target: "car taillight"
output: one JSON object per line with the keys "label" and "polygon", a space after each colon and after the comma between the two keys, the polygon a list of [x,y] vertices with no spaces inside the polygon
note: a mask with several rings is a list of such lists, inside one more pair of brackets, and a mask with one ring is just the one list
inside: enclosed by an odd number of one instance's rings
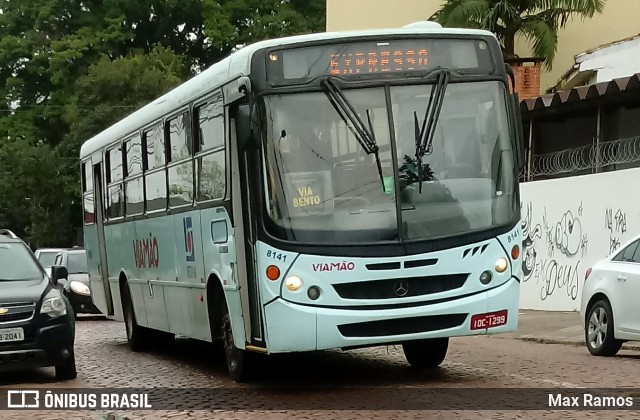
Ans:
{"label": "car taillight", "polygon": [[592,271],[592,268],[588,268],[585,274],[585,281],[587,280],[590,275]]}

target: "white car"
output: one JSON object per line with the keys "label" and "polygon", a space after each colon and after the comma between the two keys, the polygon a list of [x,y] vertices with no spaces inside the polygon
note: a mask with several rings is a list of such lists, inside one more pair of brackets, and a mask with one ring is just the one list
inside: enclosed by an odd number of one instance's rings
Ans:
{"label": "white car", "polygon": [[607,258],[597,262],[593,267],[587,270],[582,294],[581,313],[584,324],[586,345],[591,354],[598,356],[613,356],[618,352],[625,341],[640,341],[640,304],[638,300],[640,296],[640,235],[626,243]]}
{"label": "white car", "polygon": [[45,269],[50,276],[51,274],[49,268],[54,265],[57,254],[63,250],[63,248],[40,248],[35,251],[35,255],[39,262]]}

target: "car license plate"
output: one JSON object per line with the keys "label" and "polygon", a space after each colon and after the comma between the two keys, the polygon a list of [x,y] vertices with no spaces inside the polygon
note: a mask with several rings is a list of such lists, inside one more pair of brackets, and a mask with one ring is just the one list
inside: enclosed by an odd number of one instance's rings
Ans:
{"label": "car license plate", "polygon": [[12,328],[10,329],[0,329],[0,343],[6,342],[10,342],[23,341],[24,339],[24,333],[23,328]]}
{"label": "car license plate", "polygon": [[471,319],[471,330],[487,329],[504,325],[507,323],[507,310],[504,310],[496,312],[474,315]]}

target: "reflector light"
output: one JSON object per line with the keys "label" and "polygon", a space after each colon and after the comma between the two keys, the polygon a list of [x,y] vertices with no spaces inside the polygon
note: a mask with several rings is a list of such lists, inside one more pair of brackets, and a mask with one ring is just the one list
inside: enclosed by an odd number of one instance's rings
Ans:
{"label": "reflector light", "polygon": [[269,280],[273,281],[277,280],[280,276],[280,271],[278,267],[274,265],[271,265],[267,267],[266,271],[266,275]]}

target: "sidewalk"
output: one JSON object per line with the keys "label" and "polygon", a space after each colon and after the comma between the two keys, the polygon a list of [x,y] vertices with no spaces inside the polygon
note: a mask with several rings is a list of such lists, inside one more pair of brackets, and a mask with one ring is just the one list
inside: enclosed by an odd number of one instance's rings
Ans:
{"label": "sidewalk", "polygon": [[[497,335],[494,337],[514,337],[526,341],[550,344],[561,344],[579,346],[584,346],[584,334],[582,322],[579,312],[556,312],[525,310],[521,310],[519,317],[519,324],[517,332]],[[640,351],[640,343],[631,342],[623,344],[623,349],[635,350]]]}

